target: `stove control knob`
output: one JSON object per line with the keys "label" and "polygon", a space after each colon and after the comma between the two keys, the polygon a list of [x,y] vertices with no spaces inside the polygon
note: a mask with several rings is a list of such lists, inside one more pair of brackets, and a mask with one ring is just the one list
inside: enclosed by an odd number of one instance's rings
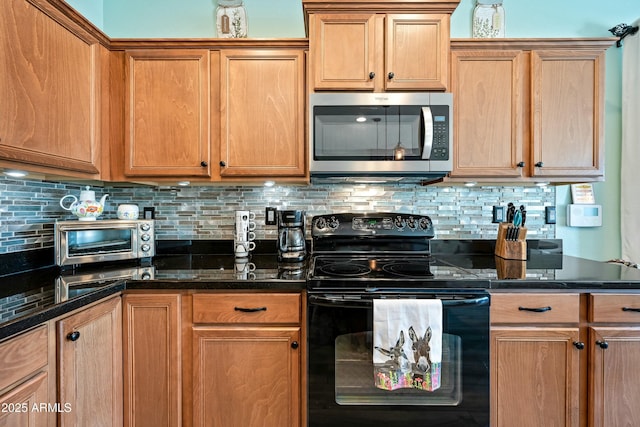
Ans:
{"label": "stove control knob", "polygon": [[315,227],[319,230],[321,230],[325,228],[326,226],[326,222],[325,218],[321,217],[319,218],[317,218],[315,222]]}
{"label": "stove control knob", "polygon": [[402,230],[405,226],[405,221],[401,216],[397,216],[395,219],[394,224],[397,229]]}
{"label": "stove control knob", "polygon": [[432,223],[430,219],[426,217],[422,217],[421,219],[420,217],[419,224],[420,228],[424,230],[428,230],[432,228]]}
{"label": "stove control knob", "polygon": [[410,216],[407,221],[407,225],[410,229],[415,230],[418,224],[413,217],[414,216]]}
{"label": "stove control knob", "polygon": [[333,230],[337,229],[339,225],[339,221],[333,216],[329,218],[328,224],[329,228]]}

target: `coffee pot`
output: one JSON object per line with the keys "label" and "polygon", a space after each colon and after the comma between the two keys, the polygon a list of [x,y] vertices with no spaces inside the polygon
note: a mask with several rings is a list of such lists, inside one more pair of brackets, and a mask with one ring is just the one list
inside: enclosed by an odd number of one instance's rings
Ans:
{"label": "coffee pot", "polygon": [[297,210],[285,210],[277,212],[278,224],[278,261],[297,262],[304,260],[306,256],[305,225],[305,211]]}
{"label": "coffee pot", "polygon": [[[60,206],[64,209],[69,211],[78,217],[79,221],[92,221],[102,214],[108,194],[103,195],[99,201],[96,201],[95,191],[90,190],[90,186],[86,186],[84,190],[80,192],[80,197],[78,198],[73,195],[66,195],[60,199]],[[65,199],[72,199],[70,206],[65,206],[64,203]]]}

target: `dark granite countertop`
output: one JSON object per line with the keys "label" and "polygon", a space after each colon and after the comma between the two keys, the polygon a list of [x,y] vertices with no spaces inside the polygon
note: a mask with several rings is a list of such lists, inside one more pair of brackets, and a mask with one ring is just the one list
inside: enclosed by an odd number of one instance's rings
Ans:
{"label": "dark granite countertop", "polygon": [[[193,290],[201,289],[299,291],[306,289],[307,264],[278,264],[271,244],[266,243],[249,258],[250,272],[228,251],[210,254],[218,246],[186,241],[177,246],[169,244],[153,259],[152,265],[143,267],[133,264],[107,265],[64,272],[49,263],[29,271],[0,275],[0,340],[91,303],[128,289],[160,289]],[[468,286],[474,281],[493,291],[570,291],[575,292],[640,291],[640,270],[622,265],[589,260],[563,255],[560,240],[529,241],[527,261],[503,260],[493,255],[492,241],[478,241],[438,240],[432,242],[432,252],[439,263],[461,273],[453,276],[466,281]],[[3,256],[4,262],[12,262],[24,269],[24,260],[15,262]]]}

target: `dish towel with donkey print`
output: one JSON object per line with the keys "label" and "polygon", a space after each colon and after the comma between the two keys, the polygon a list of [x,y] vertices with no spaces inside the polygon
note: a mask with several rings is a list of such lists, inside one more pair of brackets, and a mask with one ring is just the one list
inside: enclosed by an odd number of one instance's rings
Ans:
{"label": "dish towel with donkey print", "polygon": [[374,299],[373,312],[373,356],[375,387],[386,390],[394,390],[402,388],[412,388],[428,391],[432,391],[440,388],[442,351],[442,302],[438,299]]}

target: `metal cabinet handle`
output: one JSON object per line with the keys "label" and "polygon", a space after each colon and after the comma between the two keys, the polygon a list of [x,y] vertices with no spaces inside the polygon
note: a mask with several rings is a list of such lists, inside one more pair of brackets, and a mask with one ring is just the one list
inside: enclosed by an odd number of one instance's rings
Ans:
{"label": "metal cabinet handle", "polygon": [[77,341],[80,337],[80,333],[79,331],[75,331],[70,333],[66,335],[67,340],[72,341],[72,342]]}
{"label": "metal cabinet handle", "polygon": [[601,349],[607,349],[609,345],[606,341],[601,341],[599,340],[595,342]]}
{"label": "metal cabinet handle", "polygon": [[369,75],[369,79],[371,80],[375,78],[375,72],[370,72]]}
{"label": "metal cabinet handle", "polygon": [[521,168],[525,167],[525,163],[526,162],[522,161],[518,163],[517,164],[516,166]]}
{"label": "metal cabinet handle", "polygon": [[392,80],[395,76],[396,75],[392,72],[389,72],[388,75],[389,80]]}
{"label": "metal cabinet handle", "polygon": [[533,308],[525,307],[519,307],[517,308],[521,311],[540,312],[544,312],[551,311],[552,309],[552,307],[548,306],[544,307]]}
{"label": "metal cabinet handle", "polygon": [[584,342],[579,342],[579,341],[577,342],[573,342],[573,344],[578,350],[582,350],[586,347],[585,346]]}
{"label": "metal cabinet handle", "polygon": [[534,165],[539,168],[543,167],[543,162],[541,161],[538,162]]}
{"label": "metal cabinet handle", "polygon": [[221,167],[226,167],[226,163],[224,161],[220,161],[219,164]]}
{"label": "metal cabinet handle", "polygon": [[291,344],[291,348],[293,349],[297,349],[299,347],[299,343],[297,341],[293,341]]}
{"label": "metal cabinet handle", "polygon": [[267,307],[262,307],[248,308],[238,307],[234,307],[235,312],[236,311],[245,312],[253,312],[266,311],[267,309]]}
{"label": "metal cabinet handle", "polygon": [[205,161],[201,161],[200,165],[203,167],[207,167],[208,165],[209,164]]}
{"label": "metal cabinet handle", "polygon": [[629,312],[640,312],[640,308],[626,307],[622,307],[622,311]]}

